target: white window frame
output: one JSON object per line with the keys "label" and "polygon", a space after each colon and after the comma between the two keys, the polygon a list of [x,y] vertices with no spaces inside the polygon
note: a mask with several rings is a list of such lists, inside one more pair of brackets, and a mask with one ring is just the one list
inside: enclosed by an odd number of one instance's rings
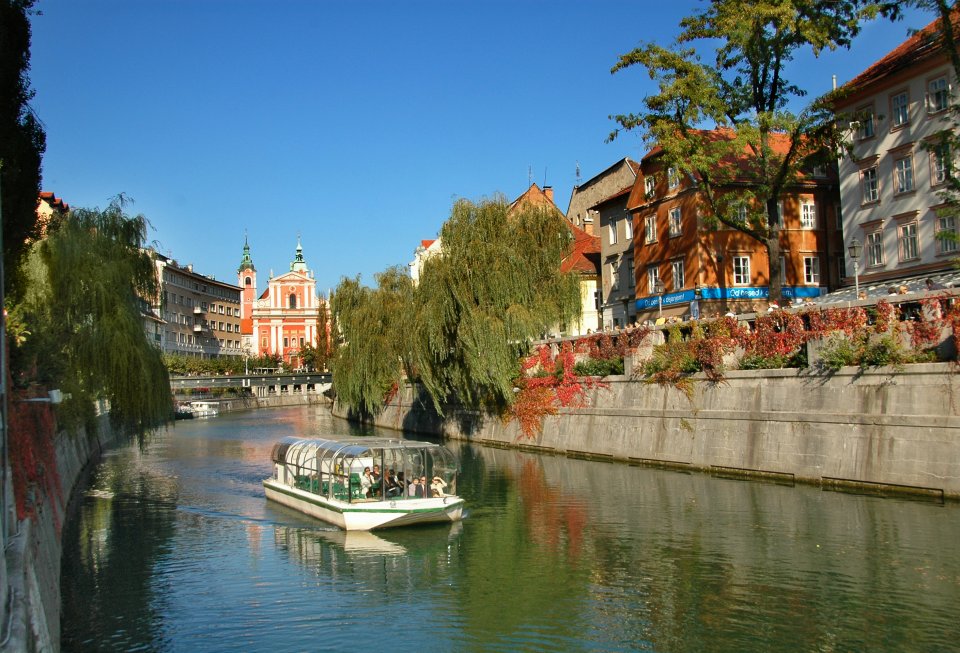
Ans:
{"label": "white window frame", "polygon": [[951,232],[957,235],[957,219],[953,216],[937,216],[935,224],[937,237],[936,240],[936,248],[937,254],[956,254],[960,249],[960,244],[955,240],[944,240],[939,237],[940,233]]}
{"label": "white window frame", "polygon": [[678,188],[680,184],[680,176],[676,168],[672,167],[669,167],[667,172],[668,182],[668,189],[671,190]]}
{"label": "white window frame", "polygon": [[613,245],[617,244],[617,223],[615,220],[611,220],[608,224],[608,234],[609,244]]}
{"label": "white window frame", "polygon": [[746,224],[748,220],[749,215],[747,206],[744,204],[742,204],[737,207],[736,219],[740,222]]}
{"label": "white window frame", "polygon": [[817,228],[817,213],[815,201],[807,199],[809,200],[803,200],[801,204],[801,228],[810,230]]}
{"label": "white window frame", "polygon": [[865,234],[865,258],[867,267],[880,267],[884,265],[884,258],[883,235],[882,229]]}
{"label": "white window frame", "polygon": [[733,256],[732,259],[734,286],[749,286],[751,281],[750,268],[750,256]]}
{"label": "white window frame", "polygon": [[609,263],[610,287],[611,292],[619,290],[619,268],[617,260],[614,259]]}
{"label": "white window frame", "polygon": [[656,214],[646,215],[644,224],[645,228],[645,243],[648,244],[657,243]]}
{"label": "white window frame", "polygon": [[647,275],[648,293],[651,295],[656,294],[656,282],[660,280],[659,271],[659,267],[656,265],[647,266]]}
{"label": "white window frame", "polygon": [[931,186],[936,186],[945,183],[951,174],[951,165],[949,147],[948,143],[940,143],[930,148],[930,166]]}
{"label": "white window frame", "polygon": [[655,198],[655,194],[656,181],[654,175],[650,175],[644,177],[645,198],[649,200]]}
{"label": "white window frame", "polygon": [[857,130],[857,140],[866,140],[875,137],[874,114],[873,106],[865,106],[856,111],[862,116],[859,120],[859,124]]}
{"label": "white window frame", "polygon": [[780,260],[780,280],[781,286],[786,286],[786,257],[781,255]]}
{"label": "white window frame", "polygon": [[950,87],[946,75],[942,75],[929,81],[927,86],[928,94],[928,105],[927,109],[929,114],[936,114],[944,111],[949,107],[950,93]]}
{"label": "white window frame", "polygon": [[681,207],[672,207],[668,212],[669,235],[671,238],[679,236],[683,234],[682,217],[682,212]]}
{"label": "white window frame", "polygon": [[920,255],[918,228],[917,221],[911,221],[897,225],[899,258],[900,262],[905,262],[919,259]]}
{"label": "white window frame", "polygon": [[632,216],[628,214],[628,215],[623,218],[624,226],[624,237],[626,242],[631,242],[633,238],[632,220]]}
{"label": "white window frame", "polygon": [[860,175],[862,195],[862,204],[870,204],[879,201],[879,183],[878,170],[877,166],[871,166],[860,170]]}
{"label": "white window frame", "polygon": [[909,109],[910,105],[909,92],[905,90],[894,94],[890,96],[891,110],[891,122],[892,128],[897,128],[902,127],[910,123]]}
{"label": "white window frame", "polygon": [[777,226],[781,229],[785,228],[784,215],[784,202],[782,199],[777,201]]}
{"label": "white window frame", "polygon": [[804,276],[804,284],[810,286],[820,286],[820,272],[819,257],[816,255],[803,256]]}
{"label": "white window frame", "polygon": [[894,162],[894,191],[896,195],[907,193],[911,192],[915,190],[915,181],[913,171],[912,158],[912,154],[898,158]]}
{"label": "white window frame", "polygon": [[679,291],[683,289],[685,283],[684,272],[684,259],[677,259],[672,261],[671,262],[671,266],[673,289],[675,291]]}

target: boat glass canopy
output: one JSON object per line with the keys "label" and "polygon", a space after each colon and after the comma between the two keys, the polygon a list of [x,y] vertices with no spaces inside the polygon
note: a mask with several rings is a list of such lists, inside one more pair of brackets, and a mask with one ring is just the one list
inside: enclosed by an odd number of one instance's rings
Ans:
{"label": "boat glass canopy", "polygon": [[288,437],[276,442],[270,455],[275,465],[275,477],[278,481],[318,495],[349,502],[391,501],[456,495],[457,463],[452,453],[440,444],[391,438],[307,439]]}

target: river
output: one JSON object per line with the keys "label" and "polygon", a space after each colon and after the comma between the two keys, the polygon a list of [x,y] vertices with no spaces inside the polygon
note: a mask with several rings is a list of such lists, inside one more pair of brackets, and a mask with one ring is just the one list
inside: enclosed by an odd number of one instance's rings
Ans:
{"label": "river", "polygon": [[526,651],[960,651],[960,509],[958,505],[854,495],[807,487],[739,480],[452,443],[461,460],[460,494],[466,499],[470,515],[462,524],[346,534],[265,500],[260,480],[269,475],[271,445],[283,435],[357,434],[356,428],[312,406],[225,414],[213,419],[180,422],[145,441],[108,452],[64,529],[62,639],[63,651]]}

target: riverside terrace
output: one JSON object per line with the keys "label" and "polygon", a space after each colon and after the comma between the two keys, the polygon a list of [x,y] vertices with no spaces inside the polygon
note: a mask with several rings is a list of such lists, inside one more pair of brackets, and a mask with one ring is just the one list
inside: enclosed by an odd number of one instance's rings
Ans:
{"label": "riverside terrace", "polygon": [[176,393],[205,394],[213,389],[246,388],[251,395],[258,397],[297,394],[322,394],[331,388],[332,376],[328,373],[300,373],[298,374],[254,374],[211,376],[185,376],[171,377],[171,389]]}

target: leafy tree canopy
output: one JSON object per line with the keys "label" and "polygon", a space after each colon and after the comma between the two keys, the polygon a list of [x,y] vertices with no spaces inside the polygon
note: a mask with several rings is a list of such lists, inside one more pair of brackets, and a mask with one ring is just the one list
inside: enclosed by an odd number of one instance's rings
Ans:
{"label": "leafy tree canopy", "polygon": [[128,430],[145,431],[169,420],[172,412],[169,378],[160,353],[145,337],[141,310],[147,308],[144,299],[156,296],[157,282],[153,260],[143,248],[147,223],[143,216],[130,217],[124,213],[124,199],[120,196],[104,210],[77,209],[50,224],[47,236],[30,247],[23,269],[25,288],[22,300],[11,309],[20,335],[11,354],[20,362],[15,369],[33,370],[34,379],[60,388],[71,397],[64,407],[65,415],[90,423],[94,399],[109,399],[113,424]]}
{"label": "leafy tree canopy", "polygon": [[[661,146],[664,163],[696,180],[702,192],[706,218],[744,232],[768,248],[772,300],[780,298],[778,199],[818,157],[824,157],[839,139],[827,98],[816,99],[796,114],[789,107],[807,93],[786,78],[786,66],[801,48],[810,47],[814,53],[850,46],[863,21],[881,14],[897,16],[897,2],[882,2],[799,0],[713,0],[701,11],[682,20],[678,41],[668,47],[647,43],[620,57],[612,73],[640,64],[658,84],[658,92],[645,98],[643,112],[612,116],[619,126],[609,137],[615,138],[620,130],[641,130],[647,142]],[[713,63],[703,62],[697,47],[715,49]]]}
{"label": "leafy tree canopy", "polygon": [[443,402],[455,400],[472,407],[494,409],[511,404],[519,357],[526,351],[529,341],[557,324],[580,317],[579,281],[575,273],[561,273],[560,262],[570,249],[573,237],[562,215],[554,209],[524,204],[512,206],[500,196],[479,202],[458,201],[440,232],[441,252],[425,261],[417,287],[401,267],[377,275],[378,289],[364,288],[357,279],[345,279],[336,291],[332,305],[335,324],[343,337],[332,366],[338,399],[355,408],[375,413],[393,384],[402,382],[404,376],[420,379],[439,411]]}

